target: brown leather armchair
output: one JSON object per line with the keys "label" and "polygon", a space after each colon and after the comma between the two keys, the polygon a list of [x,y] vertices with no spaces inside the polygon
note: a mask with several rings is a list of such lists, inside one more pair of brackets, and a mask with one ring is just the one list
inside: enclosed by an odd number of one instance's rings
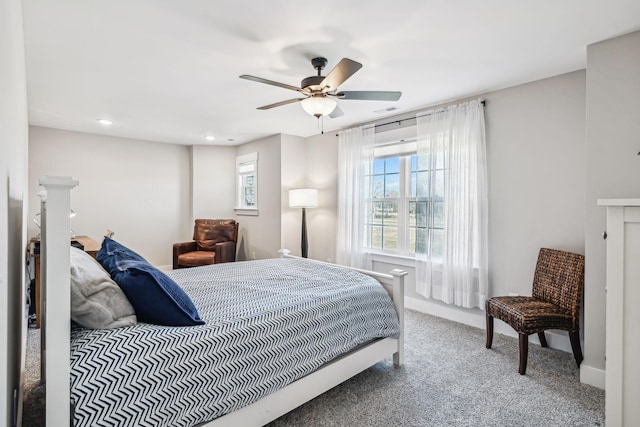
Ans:
{"label": "brown leather armchair", "polygon": [[194,227],[193,241],[173,244],[173,269],[207,265],[228,262],[234,262],[236,259],[236,246],[238,234],[238,224],[235,220],[229,219],[196,219]]}

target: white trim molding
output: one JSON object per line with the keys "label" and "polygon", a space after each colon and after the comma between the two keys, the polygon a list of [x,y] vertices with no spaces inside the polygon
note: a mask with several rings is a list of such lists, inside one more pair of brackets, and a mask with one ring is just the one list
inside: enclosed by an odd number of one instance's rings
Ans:
{"label": "white trim molding", "polygon": [[580,382],[589,385],[605,390],[606,376],[606,371],[602,369],[596,368],[586,365],[582,362],[580,369]]}
{"label": "white trim molding", "polygon": [[[258,215],[258,152],[253,152],[236,157],[236,206],[235,210],[237,215]],[[252,204],[247,202],[247,197],[245,193],[248,190],[252,190]]]}
{"label": "white trim molding", "polygon": [[259,210],[257,209],[237,208],[234,208],[235,212],[237,215],[250,216],[259,216]]}

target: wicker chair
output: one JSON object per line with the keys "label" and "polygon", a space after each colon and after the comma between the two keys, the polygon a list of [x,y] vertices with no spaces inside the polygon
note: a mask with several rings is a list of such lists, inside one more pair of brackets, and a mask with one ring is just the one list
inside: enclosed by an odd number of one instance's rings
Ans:
{"label": "wicker chair", "polygon": [[583,359],[579,335],[579,319],[584,277],[584,256],[578,254],[545,248],[540,249],[534,276],[532,296],[503,296],[490,298],[486,302],[486,348],[491,349],[493,334],[493,318],[500,319],[515,329],[519,335],[519,374],[524,375],[526,371],[528,351],[528,336],[537,332],[542,347],[548,347],[543,330],[555,329],[568,330],[575,361],[579,367]]}

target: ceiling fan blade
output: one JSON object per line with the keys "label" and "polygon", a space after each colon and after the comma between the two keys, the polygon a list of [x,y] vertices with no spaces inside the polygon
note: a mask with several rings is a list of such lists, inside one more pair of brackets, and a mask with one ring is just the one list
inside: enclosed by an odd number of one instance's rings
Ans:
{"label": "ceiling fan blade", "polygon": [[298,87],[297,87],[290,85],[265,79],[259,77],[248,75],[241,75],[240,78],[248,80],[271,85],[300,92],[302,90]]}
{"label": "ceiling fan blade", "polygon": [[336,118],[344,115],[343,111],[336,105],[336,106],[332,113],[329,114],[329,117],[332,118]]}
{"label": "ceiling fan blade", "polygon": [[323,80],[320,86],[323,88],[327,87],[331,90],[336,90],[338,86],[350,77],[362,67],[362,64],[347,58],[343,58],[331,71]]}
{"label": "ceiling fan blade", "polygon": [[277,107],[301,101],[307,98],[299,98],[295,99],[292,99],[275,103],[256,108],[262,110],[266,110]]}
{"label": "ceiling fan blade", "polygon": [[335,94],[339,99],[352,100],[371,100],[392,101],[396,101],[400,99],[402,92],[394,91],[343,91]]}

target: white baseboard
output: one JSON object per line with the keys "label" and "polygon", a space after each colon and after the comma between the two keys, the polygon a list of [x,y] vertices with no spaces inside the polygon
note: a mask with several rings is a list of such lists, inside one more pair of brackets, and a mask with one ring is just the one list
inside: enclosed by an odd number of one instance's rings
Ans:
{"label": "white baseboard", "polygon": [[484,313],[477,309],[465,309],[440,303],[430,300],[426,300],[405,296],[405,307],[417,311],[475,327],[485,329],[485,320]]}
{"label": "white baseboard", "polygon": [[[412,297],[405,296],[405,307],[417,311],[486,330],[486,320],[484,311],[477,309],[467,309],[449,305],[430,300],[424,300]],[[545,334],[549,347],[566,352],[572,353],[570,341],[567,332],[554,332],[546,331]],[[518,335],[513,328],[498,320],[494,322],[494,333],[496,333],[517,338]],[[537,334],[529,336],[529,342],[540,345]]]}
{"label": "white baseboard", "polygon": [[157,265],[159,266],[154,266],[161,271],[169,271],[173,269],[172,265]]}
{"label": "white baseboard", "polygon": [[580,368],[580,382],[586,384],[605,390],[606,371],[601,369],[592,367],[584,364],[584,361]]}

